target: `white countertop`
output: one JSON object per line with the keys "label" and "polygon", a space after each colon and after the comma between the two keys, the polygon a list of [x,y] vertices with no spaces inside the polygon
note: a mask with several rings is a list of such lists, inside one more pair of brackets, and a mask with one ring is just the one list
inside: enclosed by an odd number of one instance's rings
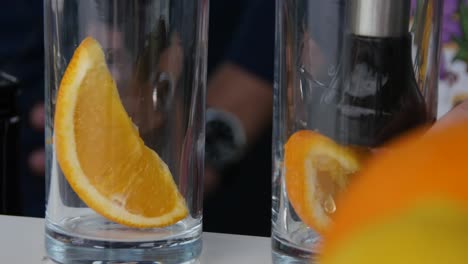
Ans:
{"label": "white countertop", "polygon": [[[0,259],[1,263],[29,264],[42,263],[53,263],[45,257],[44,242],[44,220],[39,218],[16,217],[0,215]],[[203,249],[199,264],[238,264],[236,263],[254,264],[271,263],[270,238],[210,233],[203,233]]]}

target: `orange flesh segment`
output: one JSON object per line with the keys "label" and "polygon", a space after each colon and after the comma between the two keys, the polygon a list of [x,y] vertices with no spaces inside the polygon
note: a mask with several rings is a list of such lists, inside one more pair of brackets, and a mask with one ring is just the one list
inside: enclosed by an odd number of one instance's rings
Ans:
{"label": "orange flesh segment", "polygon": [[97,41],[87,37],[77,49],[65,73],[58,92],[55,116],[55,142],[58,162],[68,182],[81,199],[91,208],[112,221],[133,227],[161,227],[173,224],[186,217],[188,213],[184,198],[180,194],[167,166],[152,149],[148,148],[140,137],[138,131],[123,107],[116,86],[107,67],[102,49]]}
{"label": "orange flesh segment", "polygon": [[320,233],[327,229],[331,222],[330,214],[334,213],[336,209],[334,199],[336,195],[344,190],[348,183],[348,177],[358,171],[361,165],[360,160],[357,153],[351,149],[340,146],[330,139],[316,132],[307,130],[303,130],[297,132],[291,136],[285,146],[285,170],[286,186],[288,197],[295,211],[304,223]]}

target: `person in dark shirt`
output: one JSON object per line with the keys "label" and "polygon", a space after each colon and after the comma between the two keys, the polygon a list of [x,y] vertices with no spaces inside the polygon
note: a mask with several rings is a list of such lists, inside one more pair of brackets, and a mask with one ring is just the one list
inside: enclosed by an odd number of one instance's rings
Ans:
{"label": "person in dark shirt", "polygon": [[[271,119],[271,86],[272,74],[274,22],[274,3],[265,10],[263,1],[243,1],[229,2],[212,0],[211,5],[210,25],[209,70],[210,86],[216,87],[218,83],[224,83],[226,78],[239,78],[239,86],[220,90],[213,88],[210,96],[216,100],[208,100],[215,106],[224,102],[236,106],[244,95],[265,98],[265,104],[260,103],[256,106],[247,103],[245,108],[236,108],[245,110],[240,118],[247,122],[245,128],[247,133],[248,145],[256,144],[261,147],[249,147],[240,162],[223,170],[222,184],[216,193],[222,195],[222,199],[209,199],[217,195],[207,195],[207,228],[218,232],[249,233],[245,228],[254,230],[252,234],[267,234],[269,229],[269,203],[270,138],[268,130]],[[0,68],[17,77],[21,82],[22,94],[20,98],[20,109],[23,119],[21,131],[21,167],[20,174],[22,190],[23,206],[22,214],[26,216],[43,216],[45,201],[44,174],[44,114],[43,101],[44,90],[43,15],[41,2],[22,0],[3,4],[0,21],[3,26],[0,32],[5,40],[0,45]],[[236,215],[239,209],[250,211],[251,216],[261,222],[261,229],[258,224],[247,225],[239,223],[236,231],[222,227],[233,225],[216,216],[224,213],[217,210],[219,206],[228,208],[229,214],[223,215]],[[237,192],[238,188],[251,190],[245,198],[256,200],[253,203],[231,197],[230,193]],[[220,92],[224,92],[239,90],[240,97],[216,96]],[[242,118],[253,113],[259,113],[258,118],[253,120]],[[251,22],[256,16],[258,19],[253,28]],[[244,179],[250,179],[250,184],[245,184]],[[237,31],[233,38],[231,31]],[[212,225],[213,221],[218,224]]]}
{"label": "person in dark shirt", "polygon": [[[233,162],[227,162],[221,165],[213,164],[209,158],[206,159],[204,218],[204,231],[263,236],[270,235],[271,221],[271,137],[274,43],[275,2],[266,0],[254,0],[247,3],[237,28],[224,53],[208,77],[207,100],[207,108],[226,113],[236,120],[246,139],[240,156]],[[208,158],[212,142],[216,141],[216,131],[212,132],[208,123],[207,132],[206,148]],[[223,20],[219,21],[211,15],[210,30],[214,30],[211,25],[224,25]],[[209,49],[210,56],[219,39],[210,38]],[[217,10],[210,9],[210,13],[215,15]],[[216,31],[210,31],[210,36],[214,35]],[[211,1],[212,5],[217,1]]]}
{"label": "person in dark shirt", "polygon": [[18,0],[16,1],[4,1],[0,10],[0,35],[2,39],[0,43],[0,70],[12,75],[18,79],[21,92],[19,99],[19,108],[21,116],[20,141],[20,161],[19,172],[22,201],[22,215],[40,217],[44,215],[44,198],[45,194],[44,179],[44,135],[43,131],[44,117],[43,105],[44,95],[44,71],[43,22],[42,1],[28,0]]}
{"label": "person in dark shirt", "polygon": [[[207,103],[208,107],[230,113],[239,121],[245,134],[245,145],[241,156],[233,163],[227,163],[219,168],[208,161],[206,165],[206,197],[204,207],[204,231],[266,236],[270,235],[271,221],[271,139],[273,65],[274,67],[275,1],[267,0],[249,0],[232,1],[210,0],[210,17]],[[43,131],[44,117],[43,104],[44,86],[42,1],[24,0],[3,2],[0,12],[0,32],[2,39],[0,46],[0,69],[18,77],[21,83],[20,109],[23,117],[21,133],[21,159],[22,163],[20,173],[23,198],[23,216],[44,216],[44,140]],[[442,128],[446,124],[456,122],[468,122],[468,102],[464,102],[438,123],[436,129]]]}

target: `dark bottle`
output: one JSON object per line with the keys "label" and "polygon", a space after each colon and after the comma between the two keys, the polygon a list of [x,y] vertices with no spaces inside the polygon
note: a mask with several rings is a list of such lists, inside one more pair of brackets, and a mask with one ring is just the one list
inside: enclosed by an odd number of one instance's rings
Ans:
{"label": "dark bottle", "polygon": [[347,37],[343,63],[342,82],[339,89],[337,128],[337,138],[340,143],[373,147],[380,145],[389,139],[428,121],[425,101],[416,82],[412,65],[411,50],[411,36],[408,32],[409,24],[409,0],[352,0],[350,9],[351,29]]}
{"label": "dark bottle", "polygon": [[21,211],[20,204],[21,198],[20,194],[18,166],[19,156],[19,117],[17,107],[18,85],[16,79],[10,75],[0,71],[0,214],[19,215]]}

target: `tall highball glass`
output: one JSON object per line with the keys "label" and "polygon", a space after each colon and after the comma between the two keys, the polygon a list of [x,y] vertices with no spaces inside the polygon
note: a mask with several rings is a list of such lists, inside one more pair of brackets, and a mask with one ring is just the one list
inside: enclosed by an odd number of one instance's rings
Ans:
{"label": "tall highball glass", "polygon": [[45,240],[48,258],[60,263],[195,263],[201,252],[202,212],[202,179],[204,167],[204,129],[207,39],[208,0],[44,0],[46,65],[46,184],[47,188]]}
{"label": "tall highball glass", "polygon": [[276,19],[273,155],[272,243],[274,263],[309,263],[320,250],[321,235],[332,226],[334,212],[341,210],[335,199],[348,185],[363,166],[370,155],[378,155],[378,150],[388,141],[415,127],[433,122],[436,116],[438,72],[439,68],[439,40],[442,0],[276,0]]}

